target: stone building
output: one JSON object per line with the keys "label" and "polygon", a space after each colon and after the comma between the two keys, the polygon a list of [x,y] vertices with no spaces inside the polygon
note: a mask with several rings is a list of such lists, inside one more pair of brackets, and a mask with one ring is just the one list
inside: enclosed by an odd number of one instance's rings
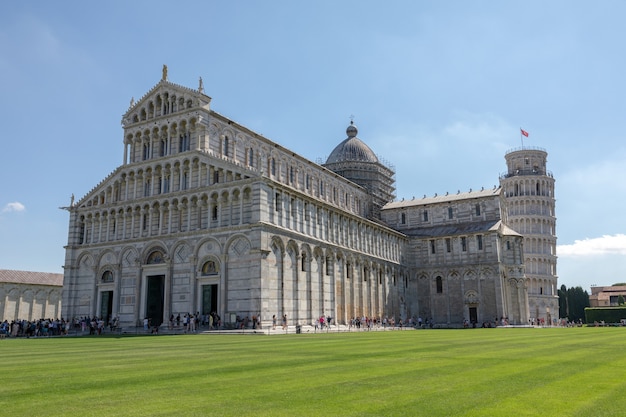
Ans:
{"label": "stone building", "polygon": [[63,274],[12,270],[0,270],[0,322],[22,320],[31,321],[46,318],[56,319],[61,317],[61,307],[63,283]]}
{"label": "stone building", "polygon": [[620,305],[620,296],[624,299],[626,299],[626,285],[616,285],[612,286],[591,286],[591,294],[589,297],[590,307],[616,307]]}
{"label": "stone building", "polygon": [[528,319],[528,302],[523,260],[523,237],[506,225],[505,204],[500,187],[492,189],[429,197],[389,203],[383,210],[383,221],[406,235],[409,241],[404,262],[410,269],[409,282],[404,283],[407,289],[403,302],[408,303],[408,310],[436,323],[485,323],[507,319],[512,324],[526,324]]}
{"label": "stone building", "polygon": [[69,208],[70,218],[65,267],[63,306],[66,317],[89,315],[118,316],[122,325],[135,325],[148,316],[156,325],[177,314],[217,312],[227,324],[237,317],[260,315],[263,324],[287,314],[289,324],[310,324],[321,315],[332,316],[334,323],[345,324],[353,317],[428,318],[443,326],[461,326],[464,320],[485,321],[507,316],[512,323],[525,324],[529,318],[522,236],[507,226],[506,202],[501,188],[395,203],[395,169],[381,161],[358,136],[357,127],[350,123],[346,139],[340,142],[323,165],[317,164],[210,109],[211,98],[204,94],[202,80],[196,90],[169,82],[165,66],[162,80],[123,114],[124,163]]}

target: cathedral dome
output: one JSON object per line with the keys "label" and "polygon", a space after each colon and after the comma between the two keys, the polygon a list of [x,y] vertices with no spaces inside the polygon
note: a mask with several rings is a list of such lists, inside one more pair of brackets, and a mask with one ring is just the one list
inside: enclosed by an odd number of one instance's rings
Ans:
{"label": "cathedral dome", "polygon": [[348,138],[341,142],[331,153],[326,162],[327,164],[350,161],[368,162],[377,163],[378,159],[372,150],[362,141],[356,137],[358,130],[352,121],[346,131]]}

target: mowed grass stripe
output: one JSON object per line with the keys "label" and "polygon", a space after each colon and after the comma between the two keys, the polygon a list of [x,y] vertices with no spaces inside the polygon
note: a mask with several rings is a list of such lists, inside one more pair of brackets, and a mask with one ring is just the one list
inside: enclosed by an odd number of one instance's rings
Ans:
{"label": "mowed grass stripe", "polygon": [[[3,383],[0,389],[0,408],[9,415],[197,415],[265,415],[269,416],[370,415],[582,415],[596,409],[604,415],[623,415],[610,404],[624,404],[623,399],[607,403],[607,392],[616,397],[625,388],[618,368],[624,369],[624,329],[575,328],[571,329],[473,329],[453,331],[401,331],[262,336],[201,335],[142,337],[95,337],[1,341],[0,346],[4,361]],[[34,408],[44,397],[46,406]]]}

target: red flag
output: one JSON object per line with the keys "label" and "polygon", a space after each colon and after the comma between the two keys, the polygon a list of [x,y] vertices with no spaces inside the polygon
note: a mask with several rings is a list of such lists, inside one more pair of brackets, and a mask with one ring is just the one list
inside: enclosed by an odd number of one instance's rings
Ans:
{"label": "red flag", "polygon": [[520,128],[521,134],[525,136],[526,137],[530,136],[529,135],[528,132],[527,132],[524,130]]}

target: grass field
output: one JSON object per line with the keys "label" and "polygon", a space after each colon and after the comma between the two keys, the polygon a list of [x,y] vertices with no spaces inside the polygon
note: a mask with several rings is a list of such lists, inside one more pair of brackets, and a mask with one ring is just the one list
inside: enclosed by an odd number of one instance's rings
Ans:
{"label": "grass field", "polygon": [[268,336],[246,335],[112,336],[0,340],[0,415],[15,416],[411,416],[626,416],[626,328],[502,329],[435,330],[337,333]]}

